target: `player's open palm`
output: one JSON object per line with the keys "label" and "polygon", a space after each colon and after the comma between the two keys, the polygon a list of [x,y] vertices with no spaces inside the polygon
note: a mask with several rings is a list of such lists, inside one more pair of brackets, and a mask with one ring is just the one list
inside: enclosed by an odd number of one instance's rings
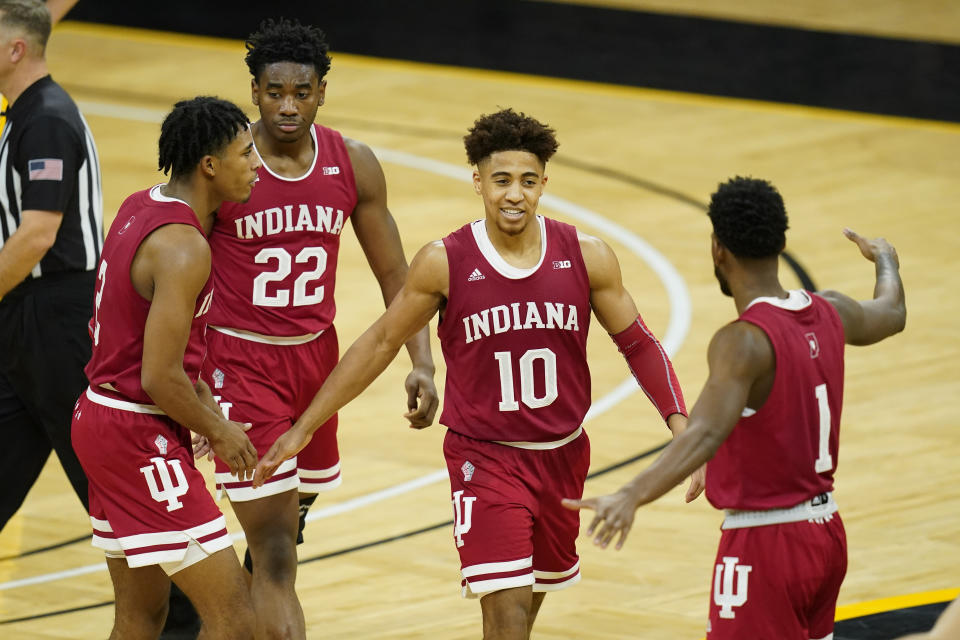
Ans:
{"label": "player's open palm", "polygon": [[258,463],[253,478],[253,487],[256,488],[261,486],[273,476],[279,466],[286,460],[294,456],[308,444],[313,435],[293,427],[278,438]]}
{"label": "player's open palm", "polygon": [[602,548],[606,548],[613,538],[619,534],[615,548],[619,550],[623,545],[632,526],[636,510],[636,502],[624,490],[609,495],[578,500],[570,499],[563,499],[562,503],[564,507],[573,510],[586,508],[597,512],[587,530],[587,536],[594,536],[594,544]]}
{"label": "player's open palm", "polygon": [[229,466],[231,473],[235,475],[242,481],[252,477],[257,461],[257,452],[245,432],[249,427],[233,421],[223,420],[217,433],[209,436],[209,443],[217,457]]}
{"label": "player's open palm", "polygon": [[864,257],[873,262],[875,262],[878,256],[886,254],[891,256],[899,268],[899,259],[895,248],[884,238],[868,239],[847,228],[842,231],[846,237],[857,245]]}

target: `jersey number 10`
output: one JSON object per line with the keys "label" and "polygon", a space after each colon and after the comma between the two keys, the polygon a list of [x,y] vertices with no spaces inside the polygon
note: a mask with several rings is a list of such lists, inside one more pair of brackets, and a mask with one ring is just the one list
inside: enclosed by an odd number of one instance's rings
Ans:
{"label": "jersey number 10", "polygon": [[[527,350],[519,359],[521,402],[531,409],[541,408],[551,404],[558,398],[556,356],[549,348]],[[516,411],[520,408],[515,395],[512,355],[508,350],[494,353],[499,366],[501,390],[501,399],[498,406],[500,411]],[[534,385],[534,363],[538,360],[542,361],[544,374],[543,387],[544,391],[542,396],[536,396]]]}

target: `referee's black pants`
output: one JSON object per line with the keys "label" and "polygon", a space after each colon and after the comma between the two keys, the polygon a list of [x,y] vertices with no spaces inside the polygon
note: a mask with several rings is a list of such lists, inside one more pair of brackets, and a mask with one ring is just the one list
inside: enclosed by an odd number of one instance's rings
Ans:
{"label": "referee's black pants", "polygon": [[91,356],[91,341],[87,326],[92,313],[95,282],[95,272],[55,274],[22,283],[0,301],[0,488],[0,531],[20,507],[53,449],[85,509],[89,511],[87,480],[71,444],[71,423],[74,404],[88,385],[83,370]]}

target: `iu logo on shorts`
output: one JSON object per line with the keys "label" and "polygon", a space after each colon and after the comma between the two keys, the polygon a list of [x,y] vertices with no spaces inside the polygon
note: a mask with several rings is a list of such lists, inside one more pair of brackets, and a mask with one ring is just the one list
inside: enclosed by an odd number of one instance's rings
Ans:
{"label": "iu logo on shorts", "polygon": [[[742,606],[748,599],[748,576],[753,567],[748,565],[737,565],[739,558],[735,557],[723,557],[723,563],[716,565],[714,584],[714,602],[720,607],[719,618],[732,619],[736,616],[733,607]],[[737,575],[736,590],[734,590],[734,574]]]}
{"label": "iu logo on shorts", "polygon": [[458,548],[464,546],[464,542],[462,536],[470,531],[472,524],[472,505],[477,500],[477,496],[463,497],[464,490],[453,492],[453,501],[455,515],[454,524],[454,534]]}
{"label": "iu logo on shorts", "polygon": [[[138,469],[145,476],[151,496],[156,502],[167,502],[167,512],[179,509],[184,505],[177,499],[188,492],[189,487],[181,466],[181,461],[177,459],[167,460],[161,457],[150,458],[153,464]],[[170,473],[171,467],[177,483],[174,483]],[[159,476],[159,487],[155,476]]]}

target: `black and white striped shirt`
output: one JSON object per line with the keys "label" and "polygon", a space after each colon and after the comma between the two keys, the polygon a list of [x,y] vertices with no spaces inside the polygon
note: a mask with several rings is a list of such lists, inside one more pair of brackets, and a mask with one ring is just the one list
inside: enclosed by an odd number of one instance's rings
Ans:
{"label": "black and white striped shirt", "polygon": [[24,210],[61,211],[63,218],[54,244],[32,271],[27,280],[55,273],[93,271],[98,263],[103,243],[103,201],[99,161],[91,131],[70,96],[47,75],[27,88],[7,111],[7,121],[0,140],[0,247],[17,230]]}

